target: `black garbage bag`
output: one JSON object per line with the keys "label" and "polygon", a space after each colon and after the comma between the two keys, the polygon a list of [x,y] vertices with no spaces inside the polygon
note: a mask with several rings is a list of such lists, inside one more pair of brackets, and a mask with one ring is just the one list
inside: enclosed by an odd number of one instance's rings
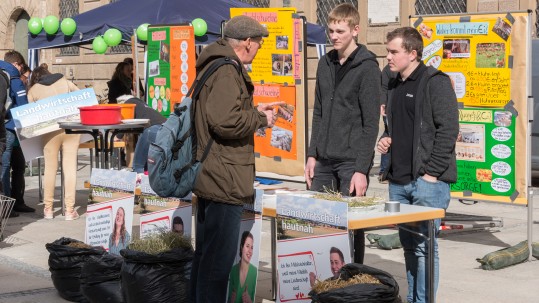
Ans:
{"label": "black garbage bag", "polygon": [[192,261],[194,254],[192,248],[173,248],[171,250],[154,255],[128,249],[123,249],[120,252],[124,259],[121,271],[121,284],[126,302],[131,303],[145,303],[150,302],[154,303],[187,302],[189,298],[189,285]]}
{"label": "black garbage bag", "polygon": [[313,303],[385,303],[400,303],[399,290],[398,282],[388,273],[381,270],[364,265],[355,263],[343,265],[340,271],[340,278],[346,281],[359,274],[368,274],[377,278],[383,284],[358,284],[352,285],[342,288],[334,289],[317,294],[312,291],[309,294]]}
{"label": "black garbage bag", "polygon": [[59,293],[60,296],[66,300],[76,302],[88,302],[82,294],[80,287],[80,278],[82,265],[88,260],[95,256],[101,256],[107,252],[101,247],[83,247],[87,245],[80,241],[64,237],[53,242],[46,244],[46,248],[49,252],[49,258],[48,262],[53,284]]}
{"label": "black garbage bag", "polygon": [[82,267],[81,272],[80,283],[81,291],[85,298],[91,303],[123,303],[124,301],[123,295],[121,290],[120,275],[121,269],[123,262],[123,258],[119,256],[111,254],[105,254],[98,258],[94,257],[87,261]]}

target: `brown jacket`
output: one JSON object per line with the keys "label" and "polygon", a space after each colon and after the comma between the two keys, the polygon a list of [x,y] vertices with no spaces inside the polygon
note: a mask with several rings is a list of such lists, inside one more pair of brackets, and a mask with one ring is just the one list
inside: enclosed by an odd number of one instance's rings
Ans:
{"label": "brown jacket", "polygon": [[27,94],[28,100],[30,102],[34,102],[48,97],[71,92],[79,90],[77,86],[60,74],[51,74],[43,77],[43,79],[38,82],[31,87]]}
{"label": "brown jacket", "polygon": [[[195,104],[195,125],[197,133],[197,159],[200,160],[210,138],[214,139],[209,154],[203,163],[195,184],[194,193],[199,197],[218,202],[233,204],[254,203],[254,193],[253,184],[255,176],[254,141],[254,132],[259,128],[267,126],[267,121],[265,115],[254,108],[252,98],[254,87],[252,81],[241,63],[241,76],[233,65],[223,65],[212,75],[207,80]],[[231,46],[224,40],[220,40],[207,46],[200,55],[197,61],[197,71],[204,71],[214,59],[221,57],[229,57],[240,62]]]}

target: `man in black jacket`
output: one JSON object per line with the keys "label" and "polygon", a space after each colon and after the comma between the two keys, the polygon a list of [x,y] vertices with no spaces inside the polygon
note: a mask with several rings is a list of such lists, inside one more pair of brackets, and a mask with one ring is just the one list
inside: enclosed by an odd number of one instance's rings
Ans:
{"label": "man in black jacket", "polygon": [[[359,13],[352,4],[340,4],[330,12],[328,19],[329,30],[334,49],[321,58],[318,65],[311,138],[305,170],[305,177],[308,187],[314,191],[324,191],[326,188],[347,196],[365,196],[368,184],[368,175],[372,163],[379,125],[380,105],[379,107],[381,78],[380,70],[375,56],[364,46],[355,42],[359,31]],[[354,261],[363,264],[364,250],[364,232],[358,229],[355,234],[354,249]]]}
{"label": "man in black jacket", "polygon": [[[409,27],[395,29],[387,35],[388,64],[392,72],[398,72],[397,78],[388,85],[388,102],[386,108],[388,124],[387,133],[379,140],[377,149],[381,154],[390,153],[390,163],[384,175],[389,181],[389,200],[399,201],[403,204],[409,204],[447,209],[450,199],[449,184],[457,180],[456,169],[455,144],[459,129],[457,99],[448,76],[432,67],[425,66],[422,61],[423,41],[416,29]],[[404,251],[408,284],[407,302],[433,302],[427,297],[426,260],[429,256],[425,239],[401,228],[399,232]],[[438,258],[437,243],[435,238],[434,256],[435,264],[435,274],[434,295],[438,284]],[[426,223],[406,226],[409,229],[427,235],[428,227]],[[437,220],[435,231],[439,228],[440,220]]]}

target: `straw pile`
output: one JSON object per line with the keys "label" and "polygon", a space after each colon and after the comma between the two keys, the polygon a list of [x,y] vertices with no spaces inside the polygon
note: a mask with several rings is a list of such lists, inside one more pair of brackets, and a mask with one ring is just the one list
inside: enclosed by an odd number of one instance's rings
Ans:
{"label": "straw pile", "polygon": [[343,288],[349,286],[359,284],[381,284],[381,282],[375,277],[371,275],[367,274],[359,274],[346,281],[339,278],[337,279],[330,279],[323,281],[318,280],[315,284],[312,289],[313,292],[318,293],[326,292],[333,289]]}
{"label": "straw pile", "polygon": [[191,239],[174,232],[170,231],[164,231],[147,236],[141,239],[136,240],[129,244],[128,249],[139,251],[154,255],[176,248],[188,248],[192,249]]}

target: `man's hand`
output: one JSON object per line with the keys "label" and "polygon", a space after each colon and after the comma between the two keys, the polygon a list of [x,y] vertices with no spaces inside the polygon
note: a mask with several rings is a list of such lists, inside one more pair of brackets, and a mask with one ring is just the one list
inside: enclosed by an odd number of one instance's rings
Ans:
{"label": "man's hand", "polygon": [[427,174],[425,174],[421,177],[426,181],[432,183],[436,183],[438,179],[436,178],[438,177],[431,176]]}
{"label": "man's hand", "polygon": [[309,157],[305,166],[305,181],[306,179],[308,189],[310,189],[311,188],[312,180],[314,176],[314,170],[316,163],[316,159],[313,157]]}
{"label": "man's hand", "polygon": [[266,116],[268,124],[268,127],[273,127],[278,117],[277,116],[277,112],[275,108],[274,110],[274,106],[278,106],[283,105],[286,103],[283,101],[278,101],[276,102],[266,103],[262,103],[258,104],[257,109],[258,111],[263,112]]}
{"label": "man's hand", "polygon": [[366,194],[367,186],[367,179],[366,175],[362,174],[363,173],[356,172],[352,177],[350,184],[349,192],[351,195],[354,191],[356,196],[363,196]]}
{"label": "man's hand", "polygon": [[382,154],[386,154],[388,151],[391,145],[391,137],[384,137],[379,140],[377,146],[377,150]]}

